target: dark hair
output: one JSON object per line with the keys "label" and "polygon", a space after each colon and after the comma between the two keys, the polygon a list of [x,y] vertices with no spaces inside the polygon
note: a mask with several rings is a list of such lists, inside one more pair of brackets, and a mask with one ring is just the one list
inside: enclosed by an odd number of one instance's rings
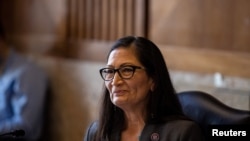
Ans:
{"label": "dark hair", "polygon": [[3,27],[1,21],[0,22],[0,40],[2,38],[3,39],[5,35]]}
{"label": "dark hair", "polygon": [[[146,68],[147,75],[153,79],[154,83],[154,90],[150,94],[150,99],[147,106],[147,119],[146,123],[153,122],[158,123],[168,119],[175,119],[184,116],[174,88],[163,56],[161,52],[157,46],[152,42],[146,38],[142,37],[127,36],[119,39],[114,44],[109,52],[108,57],[112,51],[118,48],[134,48],[138,59],[142,65]],[[99,128],[97,134],[96,139],[99,140],[110,138],[112,131],[120,131],[124,128],[125,124],[124,114],[122,110],[114,105],[111,101],[109,95],[109,91],[104,87],[104,91],[101,108],[99,122]]]}
{"label": "dark hair", "polygon": [[0,39],[4,39],[5,37],[5,32],[3,24],[2,14],[0,14]]}

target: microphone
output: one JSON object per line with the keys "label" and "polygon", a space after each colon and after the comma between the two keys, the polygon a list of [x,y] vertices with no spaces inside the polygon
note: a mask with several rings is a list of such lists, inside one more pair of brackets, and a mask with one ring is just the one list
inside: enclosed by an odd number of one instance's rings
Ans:
{"label": "microphone", "polygon": [[0,133],[0,137],[6,136],[10,136],[8,135],[15,137],[20,137],[25,135],[25,131],[21,129],[17,130],[15,130],[7,133],[1,134]]}

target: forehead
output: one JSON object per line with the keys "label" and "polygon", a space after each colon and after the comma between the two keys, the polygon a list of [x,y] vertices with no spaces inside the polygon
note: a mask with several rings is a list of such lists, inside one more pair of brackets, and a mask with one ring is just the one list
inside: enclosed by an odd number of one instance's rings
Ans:
{"label": "forehead", "polygon": [[131,48],[132,47],[127,48],[123,47],[120,47],[116,49],[111,52],[108,58],[107,66],[108,65],[117,66],[128,63],[134,64],[138,64],[140,63],[137,57],[135,49]]}

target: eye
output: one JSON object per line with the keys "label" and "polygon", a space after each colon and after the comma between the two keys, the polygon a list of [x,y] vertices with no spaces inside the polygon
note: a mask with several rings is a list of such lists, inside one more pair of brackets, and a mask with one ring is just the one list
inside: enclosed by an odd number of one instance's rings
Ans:
{"label": "eye", "polygon": [[124,67],[120,69],[121,73],[125,74],[133,72],[135,70],[131,67]]}
{"label": "eye", "polygon": [[105,69],[101,72],[108,74],[110,74],[114,73],[114,70],[112,69],[107,69],[109,68]]}

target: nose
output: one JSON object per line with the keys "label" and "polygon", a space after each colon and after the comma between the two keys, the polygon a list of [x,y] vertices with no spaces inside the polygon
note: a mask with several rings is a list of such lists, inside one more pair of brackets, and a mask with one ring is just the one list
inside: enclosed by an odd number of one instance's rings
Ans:
{"label": "nose", "polygon": [[122,79],[117,71],[114,75],[113,79],[111,81],[113,82],[110,84],[115,85],[121,84],[122,80]]}

